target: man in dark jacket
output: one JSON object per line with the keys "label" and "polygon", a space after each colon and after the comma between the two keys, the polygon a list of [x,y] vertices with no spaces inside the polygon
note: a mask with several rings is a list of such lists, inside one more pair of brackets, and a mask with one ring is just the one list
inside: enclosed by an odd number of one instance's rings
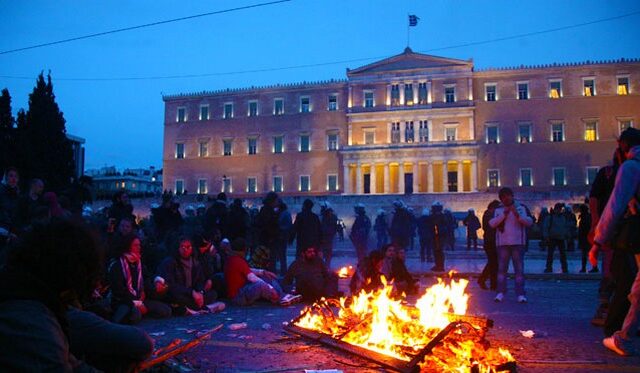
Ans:
{"label": "man in dark jacket", "polygon": [[562,270],[563,273],[568,273],[568,267],[565,246],[565,241],[569,236],[568,227],[565,214],[563,212],[563,203],[556,203],[552,212],[545,222],[545,225],[543,231],[543,237],[550,242],[550,244],[547,255],[546,267],[544,273],[553,273],[552,265],[554,249],[557,247],[560,253],[560,258]]}
{"label": "man in dark jacket", "polygon": [[28,193],[21,196],[18,202],[17,213],[17,223],[20,230],[23,230],[32,223],[32,221],[37,215],[38,208],[46,205],[43,199],[44,183],[39,179],[31,179]]}
{"label": "man in dark jacket", "polygon": [[258,214],[256,221],[256,227],[254,227],[258,232],[258,245],[261,245],[265,247],[269,253],[270,261],[269,268],[273,273],[275,270],[275,260],[272,259],[276,257],[278,246],[278,240],[281,238],[279,226],[279,220],[281,209],[278,195],[274,192],[268,192],[263,201],[263,205]]}
{"label": "man in dark jacket", "polygon": [[388,243],[389,227],[387,221],[385,212],[383,209],[379,209],[377,213],[373,229],[376,233],[377,243],[377,248],[381,248],[384,245]]}
{"label": "man in dark jacket", "polygon": [[432,271],[439,272],[443,272],[445,260],[444,251],[444,243],[446,242],[448,229],[447,222],[444,214],[443,213],[443,207],[441,203],[436,201],[431,205],[431,213],[429,216],[429,226],[433,233],[434,251],[434,258],[435,264],[431,269]]}
{"label": "man in dark jacket", "polygon": [[250,217],[248,213],[242,204],[242,199],[235,198],[229,210],[227,217],[227,231],[228,237],[226,236],[223,238],[228,238],[231,242],[237,238],[242,238],[247,240],[247,233],[249,226],[250,221]]}
{"label": "man in dark jacket", "polygon": [[337,217],[329,203],[330,202],[324,202],[321,207],[321,232],[322,232],[320,248],[323,259],[327,267],[331,269],[331,263],[334,241],[337,231]]}
{"label": "man in dark jacket", "polygon": [[19,197],[19,189],[18,185],[19,179],[19,175],[17,169],[10,167],[5,172],[3,181],[0,185],[0,256],[1,256],[4,248],[9,240],[16,237],[18,227],[17,226],[18,203]]}
{"label": "man in dark jacket", "polygon": [[320,246],[322,232],[320,220],[316,214],[312,210],[314,203],[309,199],[305,199],[303,203],[302,210],[301,212],[297,214],[294,222],[292,240],[295,236],[296,242],[296,258],[300,257],[302,251],[309,247],[313,247],[316,248]]}
{"label": "man in dark jacket", "polygon": [[133,207],[130,202],[129,196],[126,192],[121,190],[115,193],[112,199],[112,204],[108,211],[108,218],[113,220],[116,227],[122,218],[126,218],[130,219],[135,222],[135,216],[133,213]]}
{"label": "man in dark jacket", "polygon": [[487,288],[486,281],[489,280],[491,290],[496,290],[497,283],[498,262],[496,244],[496,230],[488,223],[494,216],[495,211],[500,205],[500,201],[494,199],[487,207],[482,217],[483,241],[483,247],[487,257],[487,263],[478,279],[478,283],[481,288],[486,290]]}
{"label": "man in dark jacket", "polygon": [[338,289],[338,279],[336,274],[330,271],[323,261],[317,255],[315,248],[310,247],[302,251],[302,256],[296,259],[289,268],[283,280],[283,285],[290,286],[295,282],[297,292],[302,296],[305,301],[311,302],[323,297],[332,297],[337,295]]}
{"label": "man in dark jacket", "polygon": [[355,248],[358,260],[358,263],[361,263],[367,255],[368,247],[368,238],[371,227],[370,219],[366,216],[364,204],[358,203],[354,208],[356,215],[350,234],[350,238]]}
{"label": "man in dark jacket", "polygon": [[434,235],[433,228],[430,224],[429,219],[429,208],[424,208],[421,215],[417,220],[417,228],[420,244],[420,256],[421,262],[433,262],[433,241]]}
{"label": "man in dark jacket", "polygon": [[390,229],[391,241],[395,247],[406,249],[410,244],[413,231],[413,220],[411,215],[406,207],[402,202],[398,200],[393,203],[395,210]]}
{"label": "man in dark jacket", "polygon": [[467,250],[470,250],[471,242],[472,240],[474,245],[474,250],[477,250],[477,230],[481,228],[480,222],[473,209],[468,209],[468,215],[463,219],[463,223],[467,228]]}
{"label": "man in dark jacket", "polygon": [[228,217],[227,198],[225,193],[219,193],[216,198],[216,199],[207,210],[204,217],[204,231],[215,244],[219,243],[221,239],[228,238]]}

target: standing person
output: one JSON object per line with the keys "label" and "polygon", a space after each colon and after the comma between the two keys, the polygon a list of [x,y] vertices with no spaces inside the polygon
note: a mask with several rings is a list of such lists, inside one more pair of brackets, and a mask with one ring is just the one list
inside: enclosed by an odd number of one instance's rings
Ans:
{"label": "standing person", "polygon": [[[539,232],[543,232],[545,221],[548,217],[549,215],[549,211],[547,207],[543,207],[539,215],[536,223],[538,227]],[[548,242],[543,238],[541,238],[539,242],[540,251],[544,251],[548,249]]]}
{"label": "standing person", "polygon": [[506,277],[510,260],[512,261],[514,269],[517,300],[520,303],[527,303],[525,289],[524,266],[524,254],[526,239],[526,228],[532,225],[532,220],[526,215],[526,211],[523,205],[515,201],[513,191],[509,188],[500,188],[498,195],[502,205],[495,210],[494,216],[489,222],[490,226],[496,230],[496,243],[498,258],[497,293],[494,300],[497,302],[502,302],[507,289],[506,282]]}
{"label": "standing person", "polygon": [[108,211],[108,219],[114,219],[116,227],[119,223],[122,218],[128,218],[135,222],[135,216],[133,213],[133,207],[129,198],[128,194],[124,190],[120,190],[114,194],[112,200],[112,204]]}
{"label": "standing person", "polygon": [[546,219],[543,231],[543,237],[549,242],[549,246],[547,254],[545,273],[552,273],[553,271],[552,267],[554,251],[557,247],[560,254],[561,267],[563,273],[568,273],[568,267],[565,246],[565,242],[569,236],[568,227],[566,220],[566,214],[563,213],[563,203],[556,203],[549,217]]}
{"label": "standing person", "polygon": [[229,233],[228,230],[228,216],[227,197],[225,193],[221,192],[216,197],[216,199],[206,211],[203,221],[204,223],[204,231],[212,240],[217,245],[222,238],[228,238]]}
{"label": "standing person", "polygon": [[421,216],[417,220],[417,229],[419,238],[420,246],[420,258],[422,263],[426,262],[433,262],[433,243],[434,235],[433,228],[429,221],[429,208],[423,208]]}
{"label": "standing person", "polygon": [[[590,246],[588,240],[588,235],[591,225],[591,215],[588,206],[585,204],[581,204],[579,208],[580,215],[579,216],[577,236],[578,240],[578,244],[582,254],[581,268],[580,273],[586,273],[586,267]],[[598,269],[597,265],[591,268],[590,273],[597,273]]]}
{"label": "standing person", "polygon": [[343,242],[344,240],[344,233],[346,229],[346,226],[344,222],[341,218],[338,218],[337,225],[337,229],[338,237],[339,241]]}
{"label": "standing person", "polygon": [[[600,218],[595,234],[593,246],[589,254],[591,264],[595,266],[597,262],[597,253],[600,246],[614,238],[614,232],[622,218],[629,219],[637,230],[640,222],[640,131],[630,127],[622,133],[619,140],[619,145],[627,160],[620,167],[616,176],[614,189]],[[603,339],[603,345],[620,355],[627,356],[633,354],[632,337],[636,334],[640,315],[640,264],[640,242],[628,242],[631,246],[626,253],[628,257],[633,256],[636,266],[636,274],[628,294],[630,306],[623,323],[622,328],[609,337]]]}
{"label": "standing person", "polygon": [[258,214],[255,228],[258,232],[258,245],[264,246],[269,253],[270,261],[269,267],[274,273],[275,269],[275,260],[272,259],[276,256],[278,239],[281,238],[281,233],[279,228],[280,204],[278,196],[275,192],[268,192],[263,201],[263,205]]}
{"label": "standing person", "polygon": [[385,212],[383,209],[379,209],[374,223],[374,228],[373,228],[376,233],[377,245],[376,247],[379,248],[388,243],[389,226],[388,226]]}
{"label": "standing person", "polygon": [[467,228],[467,250],[470,250],[471,242],[472,240],[474,245],[474,250],[477,250],[477,230],[480,229],[481,225],[479,220],[475,213],[474,209],[468,209],[468,215],[463,219],[463,223]]}
{"label": "standing person", "polygon": [[337,232],[337,218],[329,202],[324,202],[321,206],[321,230],[322,234],[321,239],[321,249],[320,253],[328,269],[332,268],[330,266],[332,257],[334,240]]}
{"label": "standing person", "polygon": [[574,251],[575,247],[575,239],[577,236],[577,219],[572,207],[570,204],[565,204],[564,209],[564,213],[566,221],[567,227],[567,251]]}
{"label": "standing person", "polygon": [[356,216],[349,236],[355,248],[359,264],[366,257],[368,248],[368,238],[371,227],[370,219],[366,216],[364,204],[358,203],[354,208]]}
{"label": "standing person", "polygon": [[33,218],[37,215],[37,211],[39,207],[45,206],[43,199],[44,184],[41,180],[36,178],[31,180],[28,193],[19,198],[17,211],[19,229],[23,229],[31,224]]}
{"label": "standing person", "polygon": [[228,236],[224,236],[232,241],[237,238],[243,238],[247,240],[250,221],[250,217],[243,205],[241,199],[236,198],[231,205],[227,217],[227,230]]}
{"label": "standing person", "polygon": [[445,208],[443,213],[445,218],[446,226],[447,230],[445,236],[445,241],[444,249],[449,249],[454,252],[455,248],[455,233],[458,226],[458,223],[452,212],[449,208]]}
{"label": "standing person", "polygon": [[278,237],[275,243],[275,258],[273,258],[273,264],[272,269],[275,271],[278,262],[280,266],[280,275],[284,276],[287,270],[287,249],[289,240],[293,226],[292,218],[287,205],[280,199],[278,199],[279,208],[278,217]]}
{"label": "standing person", "polygon": [[412,220],[407,208],[401,200],[397,200],[392,203],[395,209],[390,228],[391,242],[397,247],[406,249],[410,243],[412,230]]}
{"label": "standing person", "polygon": [[481,288],[486,290],[487,288],[486,281],[489,280],[490,284],[489,288],[492,290],[496,290],[497,284],[498,260],[496,248],[496,229],[490,225],[490,221],[493,217],[496,209],[500,206],[500,201],[494,200],[487,205],[487,209],[483,214],[482,220],[483,238],[483,247],[487,257],[487,263],[478,279],[478,283]]}
{"label": "standing person", "polygon": [[302,211],[297,214],[293,226],[293,232],[291,240],[296,239],[296,258],[300,257],[302,251],[309,247],[319,248],[322,234],[321,224],[319,217],[312,211],[314,204],[310,199],[304,199],[302,207]]}
{"label": "standing person", "polygon": [[0,184],[0,257],[9,240],[16,238],[17,228],[18,203],[20,196],[20,191],[18,186],[19,176],[17,169],[9,166],[5,172],[2,184]]}
{"label": "standing person", "polygon": [[435,265],[430,269],[435,272],[444,272],[445,257],[444,250],[444,243],[446,240],[448,229],[447,221],[443,212],[443,208],[440,202],[437,201],[432,204],[428,222],[429,222],[429,228],[433,233],[433,239],[434,257]]}

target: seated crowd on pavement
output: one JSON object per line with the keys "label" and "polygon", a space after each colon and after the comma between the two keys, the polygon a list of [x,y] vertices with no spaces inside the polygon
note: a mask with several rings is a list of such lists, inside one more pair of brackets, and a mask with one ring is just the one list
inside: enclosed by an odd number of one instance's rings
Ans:
{"label": "seated crowd on pavement", "polygon": [[[38,368],[67,370],[93,367],[108,371],[130,371],[153,352],[152,340],[141,329],[131,326],[145,317],[163,318],[221,311],[229,304],[246,307],[260,301],[286,306],[299,301],[312,302],[324,297],[340,297],[337,274],[331,269],[334,242],[346,228],[327,201],[320,202],[320,215],[313,211],[314,203],[308,198],[294,217],[278,194],[269,191],[260,208],[246,208],[239,198],[230,203],[222,192],[209,205],[187,206],[181,214],[179,204],[171,193],[164,193],[161,204],[152,206],[150,217],[139,220],[125,190],[115,194],[111,206],[98,212],[67,202],[74,199],[47,191],[46,180],[32,179],[26,194],[19,191],[19,171],[9,167],[0,186],[0,351],[0,365],[20,370],[24,364],[35,364]],[[392,285],[394,295],[419,294],[419,283],[406,266],[406,253],[417,248],[420,263],[433,263],[432,272],[445,272],[445,253],[456,250],[455,232],[461,224],[466,228],[466,250],[478,250],[478,230],[482,230],[482,245],[488,261],[477,281],[481,288],[495,291],[495,302],[504,302],[507,294],[507,273],[511,262],[515,273],[515,294],[519,303],[528,303],[525,288],[524,257],[534,236],[546,255],[546,273],[553,273],[554,252],[558,249],[561,273],[568,273],[567,251],[581,250],[581,272],[602,273],[597,310],[591,323],[604,327],[604,345],[622,356],[633,354],[630,340],[637,330],[640,307],[640,244],[638,219],[640,190],[640,131],[631,128],[622,132],[612,165],[600,169],[585,204],[570,205],[560,202],[534,216],[529,207],[518,201],[512,189],[501,188],[496,199],[490,202],[480,220],[472,208],[458,216],[437,201],[422,209],[419,216],[401,200],[394,201],[392,218],[381,208],[371,223],[364,204],[355,204],[353,224],[347,232],[359,264],[348,285],[353,294]],[[287,248],[295,242],[295,260],[287,266]],[[29,338],[20,329],[38,330]],[[376,243],[368,240],[375,231]]]}

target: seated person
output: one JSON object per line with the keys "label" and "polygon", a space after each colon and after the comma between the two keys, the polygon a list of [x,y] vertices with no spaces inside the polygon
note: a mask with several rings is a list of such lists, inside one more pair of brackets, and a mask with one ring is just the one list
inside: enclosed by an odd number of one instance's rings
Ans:
{"label": "seated person", "polygon": [[204,290],[208,291],[212,289],[215,290],[219,298],[224,298],[226,291],[226,286],[224,283],[224,277],[221,257],[216,248],[203,234],[196,234],[193,239],[193,245],[197,248],[194,256],[200,265],[202,269],[205,280]]}
{"label": "seated person", "polygon": [[267,300],[273,303],[279,303],[283,305],[287,305],[301,298],[301,296],[293,296],[289,294],[285,294],[276,280],[276,275],[266,270],[250,268],[245,258],[247,249],[245,240],[242,238],[236,238],[232,244],[233,255],[227,258],[224,269],[225,281],[227,285],[227,296],[236,304],[242,306],[250,305],[260,299]]}
{"label": "seated person", "polygon": [[374,250],[358,264],[358,267],[350,282],[350,289],[353,296],[359,293],[363,290],[367,292],[371,292],[379,289],[383,287],[382,279],[383,275],[382,270],[384,259],[382,252],[378,250]]}
{"label": "seated person", "polygon": [[178,250],[174,256],[167,257],[160,265],[158,269],[158,274],[160,278],[156,278],[154,282],[163,282],[168,287],[167,292],[167,298],[170,303],[179,305],[187,308],[187,312],[201,310],[208,306],[216,308],[221,304],[213,302],[217,299],[217,294],[214,289],[205,290],[205,280],[202,269],[198,261],[193,258],[193,252],[192,243],[189,238],[183,237],[178,240],[179,242]]}
{"label": "seated person", "polygon": [[409,272],[406,266],[406,251],[402,248],[396,248],[396,256],[393,261],[392,266],[392,270],[395,288],[398,293],[417,294],[419,290],[419,283]]}
{"label": "seated person", "polygon": [[396,259],[396,247],[392,244],[387,244],[382,247],[381,251],[384,256],[383,263],[381,271],[388,283],[389,282],[394,279],[393,267],[393,263]]}
{"label": "seated person", "polygon": [[301,257],[295,260],[288,269],[283,280],[283,285],[290,286],[295,281],[296,291],[302,296],[305,301],[311,302],[324,297],[335,297],[338,293],[338,278],[336,274],[329,271],[326,265],[322,259],[318,257],[316,249],[312,246],[302,251]]}
{"label": "seated person", "polygon": [[[108,275],[111,292],[111,304],[113,311],[112,321],[116,323],[138,323],[143,315],[148,314],[153,317],[163,318],[171,316],[171,309],[168,304],[159,301],[145,298],[144,281],[141,257],[141,241],[135,234],[131,233],[121,239],[120,255],[115,259],[111,261],[108,271]],[[122,222],[127,221],[123,218]]]}

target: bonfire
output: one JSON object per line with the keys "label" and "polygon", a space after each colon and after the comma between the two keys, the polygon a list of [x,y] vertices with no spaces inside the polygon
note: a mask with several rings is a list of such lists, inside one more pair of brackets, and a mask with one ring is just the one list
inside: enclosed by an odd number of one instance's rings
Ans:
{"label": "bonfire", "polygon": [[363,357],[382,356],[402,364],[386,364],[399,370],[413,370],[447,372],[494,372],[515,370],[514,359],[507,349],[490,347],[484,337],[488,327],[492,325],[491,321],[466,314],[469,296],[465,291],[469,281],[463,279],[446,281],[438,277],[438,283],[425,290],[424,294],[411,306],[404,297],[395,296],[393,284],[384,282],[384,288],[369,293],[365,292],[335,300],[323,300],[303,309],[300,316],[292,321],[294,330],[311,331],[338,343],[337,347],[346,345],[348,350],[355,349],[366,352]]}

